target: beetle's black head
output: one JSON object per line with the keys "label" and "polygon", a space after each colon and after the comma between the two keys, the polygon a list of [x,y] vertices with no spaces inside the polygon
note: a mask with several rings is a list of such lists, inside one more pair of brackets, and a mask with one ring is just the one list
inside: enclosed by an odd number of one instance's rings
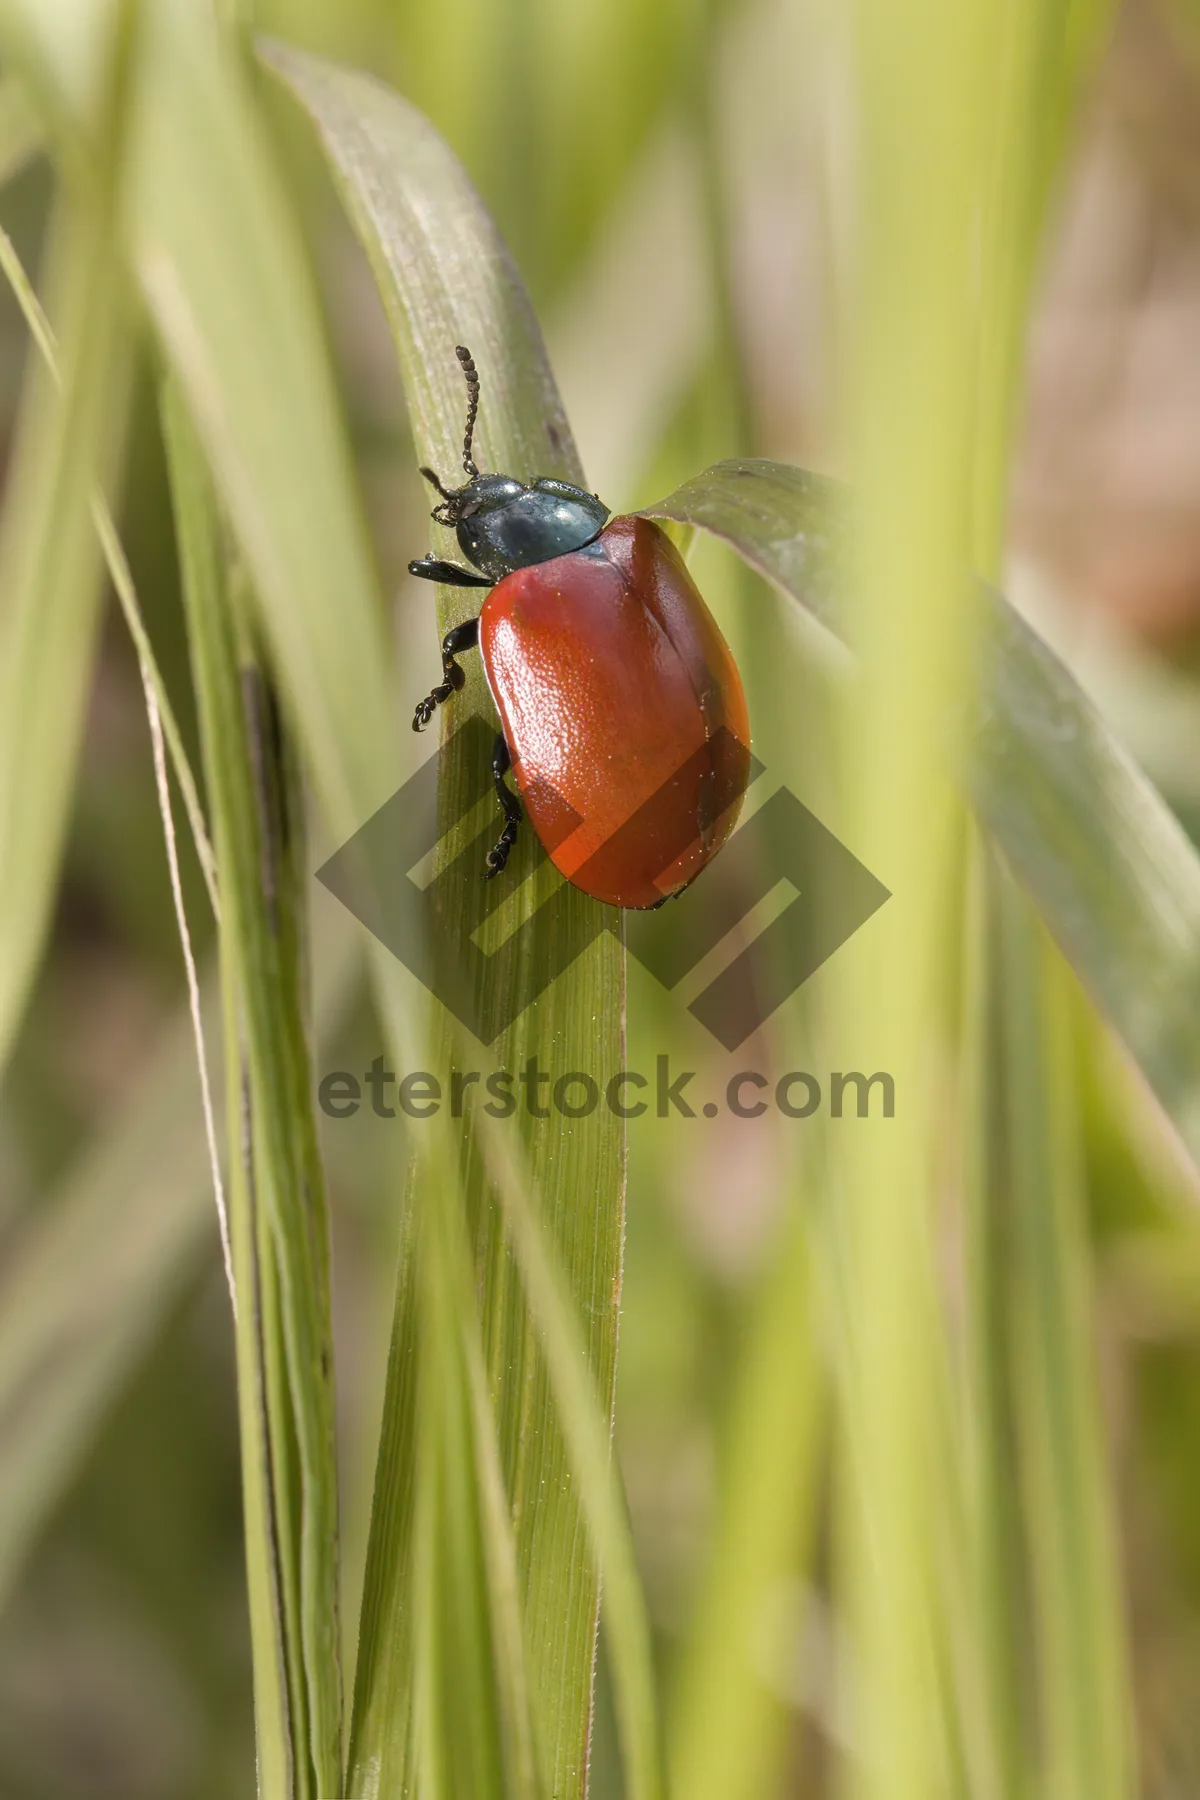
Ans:
{"label": "beetle's black head", "polygon": [[515,569],[551,559],[590,544],[601,531],[610,514],[598,497],[566,482],[543,477],[526,486],[511,476],[479,473],[472,456],[472,441],[479,400],[479,380],[473,359],[465,346],[455,347],[467,381],[468,409],[463,455],[467,484],[456,490],[447,489],[432,469],[424,468],[420,471],[442,497],[430,516],[455,529],[462,555],[495,582]]}

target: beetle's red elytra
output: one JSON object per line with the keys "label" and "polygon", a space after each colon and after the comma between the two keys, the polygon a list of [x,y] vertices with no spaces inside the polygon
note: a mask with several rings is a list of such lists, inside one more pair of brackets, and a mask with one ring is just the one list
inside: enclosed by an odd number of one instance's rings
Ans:
{"label": "beetle's red elytra", "polygon": [[485,872],[489,878],[503,870],[519,827],[522,807],[504,779],[510,768],[531,826],[559,872],[586,894],[618,907],[648,909],[683,891],[721,849],[735,826],[749,776],[749,720],[744,690],[731,652],[673,543],[655,522],[634,515],[611,518],[598,498],[570,484],[544,478],[526,486],[509,477],[479,474],[470,452],[480,384],[470,352],[456,348],[468,384],[468,416],[463,455],[466,486],[449,491],[431,470],[421,471],[442,496],[433,518],[453,526],[470,568],[427,556],[410,564],[413,574],[454,585],[491,588],[478,616],[449,631],[442,645],[444,681],[417,707],[413,727],[419,731],[465,680],[455,656],[477,645],[501,725],[493,758],[493,776],[505,823]]}

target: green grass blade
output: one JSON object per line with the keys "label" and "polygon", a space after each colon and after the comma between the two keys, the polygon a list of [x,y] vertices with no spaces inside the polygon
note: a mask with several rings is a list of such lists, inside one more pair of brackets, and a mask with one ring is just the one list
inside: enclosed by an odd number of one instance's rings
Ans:
{"label": "green grass blade", "polygon": [[[547,1373],[588,1533],[604,1572],[604,1618],[612,1649],[613,1677],[627,1793],[639,1800],[656,1800],[662,1789],[650,1636],[623,1494],[613,1470],[609,1424],[611,1401],[596,1385],[594,1356],[578,1315],[577,1284],[565,1277],[529,1195],[526,1170],[505,1133],[489,1133],[486,1155],[530,1312],[541,1336]],[[573,1570],[577,1581],[587,1566],[581,1559]]]}
{"label": "green grass blade", "polygon": [[[1200,999],[1200,862],[1173,815],[1051,650],[998,594],[983,588],[982,703],[970,735],[969,786],[980,816],[993,832],[1069,960],[1140,1066],[1194,1156],[1200,1159],[1200,1050],[1194,1024]],[[829,633],[846,635],[840,598],[846,503],[835,483],[772,462],[719,463],[646,512],[701,527],[724,539]]]}
{"label": "green grass blade", "polygon": [[474,1633],[491,1658],[496,1678],[499,1762],[506,1776],[499,1788],[516,1800],[534,1800],[542,1790],[537,1776],[535,1735],[525,1646],[517,1552],[476,1306],[472,1292],[470,1249],[460,1213],[452,1206],[443,1206],[430,1212],[430,1229],[440,1234],[435,1257],[442,1274],[438,1286],[446,1304],[446,1330],[459,1333],[459,1345],[447,1345],[447,1362],[459,1365],[471,1428],[472,1454],[468,1467],[478,1509],[480,1542],[486,1571],[487,1606],[481,1608],[483,1633]]}
{"label": "green grass blade", "polygon": [[[249,569],[293,714],[302,718],[310,764],[336,840],[349,835],[392,789],[393,722],[381,604],[308,264],[237,60],[225,53],[209,8],[170,0],[144,9],[132,64],[125,239],[169,361],[180,378]],[[33,0],[9,0],[14,42],[41,87],[51,89],[68,112],[62,130],[86,133],[87,56],[101,5],[44,9]]]}
{"label": "green grass blade", "polygon": [[772,1264],[751,1319],[721,1461],[724,1480],[715,1529],[685,1650],[672,1712],[670,1744],[671,1793],[694,1800],[755,1800],[778,1789],[786,1720],[782,1703],[763,1678],[764,1625],[797,1572],[809,1563],[816,1520],[823,1382],[816,1343],[807,1218],[800,1210],[785,1223],[786,1238]]}
{"label": "green grass blade", "polygon": [[315,124],[344,202],[372,266],[395,341],[414,438],[422,461],[453,473],[461,456],[464,389],[453,346],[464,341],[474,353],[486,383],[475,435],[479,466],[582,479],[582,472],[532,307],[509,253],[464,170],[432,127],[407,101],[369,76],[332,65],[270,40],[260,47],[264,62],[289,88]]}
{"label": "green grass blade", "polygon": [[852,109],[857,201],[846,426],[860,489],[847,561],[848,599],[861,671],[839,740],[850,841],[893,892],[856,956],[835,965],[839,1027],[870,1049],[904,1096],[893,1118],[830,1135],[831,1232],[845,1243],[851,1309],[839,1320],[842,1412],[848,1447],[841,1488],[840,1572],[852,1647],[851,1705],[863,1721],[846,1787],[862,1800],[932,1800],[951,1791],[958,1746],[946,1688],[945,1619],[935,1591],[946,1531],[940,1517],[945,1442],[940,1389],[945,1330],[936,1274],[936,1144],[941,1100],[931,1052],[948,964],[944,924],[954,890],[957,820],[947,765],[961,731],[961,695],[972,690],[969,644],[975,623],[959,581],[972,495],[974,234],[988,232],[979,207],[980,155],[989,74],[980,44],[997,6],[920,0],[905,12],[866,0],[852,22]]}
{"label": "green grass blade", "polygon": [[[129,188],[124,233],[167,351],[185,387],[246,557],[294,717],[302,717],[306,746],[335,839],[350,835],[392,787],[391,715],[382,615],[308,270],[235,62],[224,55],[207,9],[180,3],[144,10],[133,62]],[[337,1643],[331,1581],[320,1573],[334,1546],[319,1517],[332,1484],[322,1469],[309,1494],[301,1494],[304,1458],[323,1458],[322,1445],[303,1429],[304,1407],[322,1397],[327,1375],[314,1361],[312,1329],[292,1335],[286,1381],[276,1362],[260,1384],[257,1345],[245,1346],[242,1391],[248,1509],[260,1550],[270,1534],[271,1493],[292,1498],[299,1521],[289,1625],[307,1642],[308,1688],[294,1675],[286,1704],[266,1675],[259,1700],[264,1787],[273,1792],[304,1775],[311,1749],[314,1777],[326,1795],[342,1787],[336,1744],[336,1660],[321,1648]],[[13,4],[14,40],[40,87],[54,94],[63,131],[76,143],[90,139],[88,56],[99,6],[80,15]],[[250,1193],[239,1166],[242,1266],[260,1272],[263,1307],[279,1304],[280,1333],[306,1295],[285,1281],[278,1287],[244,1226]],[[285,1394],[295,1400],[302,1432],[267,1474],[260,1454],[263,1411],[286,1416]],[[278,1592],[252,1567],[262,1669],[268,1671]],[[303,1702],[310,1713],[311,1734],[285,1715]],[[307,1082],[297,1098],[298,1117],[308,1117]],[[301,1254],[303,1235],[282,1246]],[[278,1562],[284,1546],[270,1538]]]}
{"label": "green grass blade", "polygon": [[[384,637],[303,260],[236,70],[222,58],[204,12],[171,4],[148,14],[138,62],[137,185],[129,210],[129,231],[138,269],[169,354],[181,375],[248,563],[275,656],[335,838],[349,836],[391,789],[394,765]],[[500,1270],[489,1286],[488,1359],[532,1371],[534,1431],[526,1432],[513,1399],[502,1434],[506,1477],[519,1508],[518,1559],[525,1580],[533,1564],[535,1593],[526,1600],[531,1640],[545,1638],[552,1739],[568,1789],[581,1780],[587,1740],[597,1588],[578,1506],[566,1488],[564,1454],[501,1229],[484,1211],[485,1254]],[[600,1393],[611,1402],[620,1252],[620,1203],[580,1220],[576,1192],[620,1196],[622,1147],[612,1132],[599,1143],[583,1128],[564,1147],[543,1131],[534,1161],[555,1163],[557,1181],[549,1218],[583,1304]],[[509,315],[511,283],[498,279],[490,226],[471,235],[460,282],[485,317],[503,313],[512,326],[496,369],[520,368],[523,343],[533,342],[535,366],[523,391],[505,394],[502,427],[491,447],[548,445],[540,467],[571,471],[567,447],[524,301]],[[572,1042],[617,1062],[620,1006],[615,952],[606,944],[555,990],[574,1031],[544,1013],[541,1030],[571,1054]],[[87,32],[76,37],[60,13],[21,6],[40,84],[51,87],[76,133],[85,130]],[[460,405],[450,374],[429,415],[430,455],[440,455],[457,436]],[[392,1031],[403,1033],[404,985],[381,956],[375,964]],[[560,1559],[531,1558],[532,1538],[539,1529],[552,1530]],[[384,1604],[385,1637],[403,1635],[404,1619]],[[564,1572],[585,1569],[563,1613]],[[400,1419],[394,1474],[411,1444]],[[483,353],[504,334],[482,332]]]}
{"label": "green grass blade", "polygon": [[1007,1119],[999,1063],[1002,1046],[996,1014],[999,989],[995,953],[993,852],[972,832],[965,914],[962,1084],[965,1149],[963,1183],[965,1308],[961,1395],[961,1418],[969,1518],[963,1608],[970,1622],[971,1672],[975,1680],[975,1730],[970,1737],[975,1784],[982,1800],[1015,1800],[1027,1791],[1030,1769],[1022,1692],[1023,1638],[1019,1501],[1012,1478],[1011,1311],[1007,1304],[1011,1225],[1006,1176]]}
{"label": "green grass blade", "polygon": [[[420,115],[377,83],[272,44],[262,52],[314,118],[344,198],[371,260],[396,339],[419,459],[446,470],[455,467],[461,444],[463,398],[453,345],[469,344],[485,376],[478,451],[482,466],[579,478],[580,471],[527,298],[489,219],[457,163]],[[605,1452],[580,1472],[582,1497],[566,1475],[584,1428],[569,1421],[551,1386],[561,1375],[562,1350],[547,1347],[545,1367],[527,1322],[525,1293],[477,1149],[467,1158],[467,1213],[475,1222],[475,1257],[486,1273],[483,1324],[507,1489],[513,1506],[532,1689],[553,1792],[579,1794],[587,1756],[598,1585],[588,1546],[587,1506],[597,1506],[593,1483],[609,1492],[607,1434],[595,1433]],[[540,1219],[566,1272],[570,1312],[588,1322],[583,1346],[591,1373],[568,1403],[601,1418],[611,1416],[623,1218],[622,1140],[614,1120],[580,1120],[568,1138],[554,1121],[532,1122],[527,1164],[541,1193]],[[385,1413],[370,1586],[377,1591],[364,1615],[351,1760],[352,1792],[405,1779],[411,1666],[395,1637],[405,1620],[406,1568],[393,1534],[413,1435],[401,1422],[411,1406],[402,1349],[411,1331],[401,1290],[393,1362],[397,1376]],[[622,1001],[620,958],[608,940],[592,947],[497,1044],[497,1060],[512,1069],[552,1043],[556,1068],[616,1069]],[[626,1720],[652,1715],[648,1666],[631,1675]],[[457,819],[464,771],[455,765],[445,775],[443,818]],[[461,592],[439,593],[438,634],[468,611]],[[625,1636],[621,1578],[606,1565],[606,1602]],[[634,1792],[652,1791],[654,1753],[633,1752]],[[481,677],[472,670],[461,710],[489,707]],[[452,1064],[453,1046],[443,1024],[433,1050],[435,1068]],[[524,939],[534,955],[536,930]]]}
{"label": "green grass blade", "polygon": [[[476,1473],[479,1443],[462,1307],[477,1333],[477,1315],[465,1262],[456,1269],[452,1246],[455,1202],[443,1205],[435,1189],[426,1188],[419,1200],[421,1233],[420,1356],[418,1362],[420,1454],[417,1469],[417,1514],[431,1583],[420,1604],[433,1615],[420,1620],[426,1648],[417,1680],[427,1699],[416,1720],[418,1760],[439,1772],[433,1794],[469,1794],[481,1800],[503,1800],[506,1794],[530,1796],[507,1767],[499,1709],[505,1689],[495,1657],[490,1565],[482,1511],[486,1502]],[[530,1725],[526,1715],[524,1736],[529,1743]]]}
{"label": "green grass blade", "polygon": [[[112,515],[101,492],[92,494],[91,509],[104,560],[137,652],[148,706],[156,706],[186,811],[193,841],[214,911],[217,905],[215,867],[197,787],[167,688],[144,625],[130,569]],[[31,335],[56,386],[62,387],[54,336],[9,236],[0,227],[0,265],[19,303]]]}
{"label": "green grass blade", "polygon": [[997,998],[1003,1058],[1000,1083],[1006,1102],[1006,1162],[1013,1241],[1009,1266],[1016,1433],[1024,1467],[1038,1657],[1038,1706],[1045,1761],[1042,1792],[1125,1800],[1135,1791],[1132,1722],[1114,1524],[1109,1504],[1112,1487],[1100,1421],[1090,1289],[1092,1264],[1086,1224],[1074,1078],[1075,1058],[1066,974],[1042,937],[1026,897],[1001,875],[997,879]]}
{"label": "green grass blade", "polygon": [[[272,1616],[255,1618],[256,1686],[261,1721],[273,1695],[276,1712],[265,1733],[272,1781],[304,1800],[335,1794],[341,1782],[341,1696],[338,1621],[337,1507],[327,1221],[313,1102],[306,1014],[305,926],[307,874],[287,767],[288,745],[274,716],[270,677],[257,659],[223,567],[218,517],[202,456],[178,396],[167,388],[164,417],[221,899],[220,937],[227,1043],[234,1050],[232,1078],[242,1081],[243,1108],[232,1112],[231,1161],[235,1167],[238,1316],[239,1387],[244,1396],[262,1394],[242,1460],[265,1470],[265,1518],[248,1511],[247,1553],[254,1596],[273,1588]],[[256,1578],[254,1564],[271,1558],[270,1580]]]}
{"label": "green grass blade", "polygon": [[47,278],[48,306],[61,342],[61,389],[35,358],[27,375],[0,529],[0,865],[5,873],[0,889],[0,1070],[7,1061],[41,954],[54,896],[89,688],[101,594],[100,557],[90,511],[94,485],[107,479],[116,461],[128,398],[129,341],[112,241],[112,195],[103,191],[62,197],[52,225]]}
{"label": "green grass blade", "polygon": [[[526,1660],[517,1556],[483,1352],[475,1330],[473,1299],[467,1288],[459,1298],[457,1314],[464,1333],[462,1349],[470,1404],[483,1542],[491,1604],[491,1650],[496,1674],[507,1790],[518,1800],[533,1800],[540,1790],[537,1776],[535,1742]],[[464,1255],[460,1265],[465,1271],[469,1266]]]}

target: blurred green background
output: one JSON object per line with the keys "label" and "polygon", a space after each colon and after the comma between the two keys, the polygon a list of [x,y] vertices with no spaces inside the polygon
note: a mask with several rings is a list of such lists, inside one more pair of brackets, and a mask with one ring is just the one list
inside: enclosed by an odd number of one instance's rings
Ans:
{"label": "blurred green background", "polygon": [[[0,1595],[0,1795],[5,1800],[219,1800],[252,1792],[253,1733],[232,1346],[185,1041],[170,1039],[184,992],[135,658],[112,605],[91,696],[54,932],[0,1104],[0,1244],[12,1293],[36,1217],[120,1181],[126,1157],[144,1192],[179,1210],[178,1245],[131,1301],[114,1368],[62,1427],[35,1528],[6,1549]],[[461,156],[515,252],[543,325],[589,480],[615,509],[645,503],[718,457],[754,453],[837,474],[847,467],[839,404],[851,243],[845,10],[833,0],[521,0],[410,5],[387,0],[275,0],[259,22],[283,38],[377,73],[425,111]],[[1087,83],[1039,263],[1012,477],[1005,589],[1061,652],[1195,835],[1200,810],[1200,25],[1164,0],[1130,0]],[[1200,1245],[1197,1176],[1121,1051],[1073,997],[1089,1228],[1095,1243],[1096,1355],[1118,1520],[1143,1792],[1159,1800],[1200,1793]],[[632,1127],[617,1441],[658,1647],[668,1674],[704,1567],[732,1365],[748,1331],[786,1197],[812,1172],[803,1124],[724,1119]],[[389,337],[369,271],[296,118],[267,96],[280,153],[303,211],[399,651],[416,695],[433,663],[432,599],[404,568],[425,546],[427,498],[416,474]],[[392,1170],[402,1126],[367,1115],[328,1126],[347,1589],[361,1582],[398,1220]],[[743,664],[767,777],[821,812],[829,797],[825,685],[796,648],[782,602],[717,548],[700,546],[693,564]],[[823,1600],[835,1551],[823,1476],[805,1588],[782,1587],[761,1631],[762,1675],[787,1719],[780,1794],[825,1795],[855,1729],[837,1700],[840,1617]],[[195,752],[163,455],[148,366],[141,367],[120,523],[149,627]],[[720,1079],[738,1067],[805,1067],[809,1014],[823,1008],[823,975],[733,1059],[714,1061],[710,1040],[635,966],[630,973],[630,1067],[648,1067],[659,1050]],[[36,271],[52,192],[48,167],[36,159],[0,191],[0,222]],[[29,350],[19,308],[0,288],[0,463]],[[364,998],[325,1034],[320,1068],[363,1068],[381,1046]],[[602,1667],[593,1793],[618,1793]],[[313,892],[319,958],[344,928],[333,901]],[[185,863],[199,950],[205,947],[198,869]]]}

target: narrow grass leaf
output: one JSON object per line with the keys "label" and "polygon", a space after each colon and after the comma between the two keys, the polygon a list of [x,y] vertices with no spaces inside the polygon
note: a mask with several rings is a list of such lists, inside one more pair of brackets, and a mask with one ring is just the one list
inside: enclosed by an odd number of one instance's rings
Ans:
{"label": "narrow grass leaf", "polygon": [[[606,1506],[612,1477],[606,1431],[596,1431],[584,1464],[567,1405],[599,1420],[611,1417],[623,1222],[623,1142],[616,1120],[593,1117],[564,1132],[561,1121],[533,1121],[525,1150],[539,1199],[532,1242],[514,1252],[485,1169],[493,1152],[476,1139],[466,1157],[466,1202],[484,1282],[483,1327],[507,1490],[513,1510],[531,1682],[553,1793],[581,1794],[587,1758],[598,1591],[597,1562],[589,1550],[588,1510]],[[526,295],[494,227],[458,164],[419,113],[374,81],[270,43],[262,54],[314,118],[347,206],[370,258],[395,336],[419,458],[449,475],[460,458],[464,398],[453,346],[463,342],[473,350],[485,381],[476,452],[482,467],[582,478]],[[389,1540],[411,1432],[396,1423],[412,1405],[403,1356],[393,1352],[396,1381],[386,1407],[369,1586],[389,1585],[391,1595],[364,1615],[351,1760],[352,1792],[372,1792],[404,1779],[410,1663],[397,1659],[395,1636],[408,1614],[406,1564]],[[552,1045],[555,1071],[617,1069],[622,1001],[620,956],[606,935],[578,960],[497,1042],[497,1060],[511,1070]],[[541,1348],[529,1325],[523,1284],[544,1230],[567,1274],[568,1311],[587,1326],[582,1334]],[[452,825],[462,810],[468,771],[457,754],[443,759],[442,821]],[[525,924],[512,981],[519,986],[539,958],[554,952],[537,925]],[[621,1639],[641,1596],[622,1609],[623,1575],[605,1560],[605,1601]],[[438,634],[469,613],[460,590],[439,591]],[[457,710],[492,715],[480,674],[473,670]],[[652,1713],[648,1666],[643,1661],[626,1715]],[[453,1040],[442,1021],[433,1047],[434,1068],[455,1063]],[[635,1753],[632,1793],[649,1792],[645,1749]],[[402,1291],[394,1344],[410,1340]],[[579,1348],[577,1390],[562,1370]]]}
{"label": "narrow grass leaf", "polygon": [[669,1759],[672,1794],[695,1800],[754,1800],[778,1790],[788,1713],[771,1678],[773,1661],[782,1669],[804,1619],[789,1617],[788,1598],[801,1590],[814,1546],[825,1387],[817,1344],[808,1219],[798,1207],[785,1224],[785,1238],[772,1262],[750,1320],[721,1457],[723,1478],[713,1536],[683,1654],[671,1716]]}
{"label": "narrow grass leaf", "polygon": [[[275,1617],[256,1620],[256,1686],[276,1694],[280,1713],[271,1738],[285,1737],[291,1790],[301,1800],[323,1800],[341,1784],[341,1695],[338,1624],[337,1506],[327,1222],[306,1025],[305,922],[307,878],[287,741],[275,712],[270,676],[256,657],[224,569],[217,508],[200,451],[178,394],[168,386],[163,414],[180,544],[183,586],[221,891],[220,940],[228,1044],[239,1046],[234,1076],[243,1083],[243,1117],[235,1112],[230,1157],[237,1168],[242,1257],[237,1268],[239,1384],[244,1393],[263,1395],[243,1463],[263,1467],[269,1520],[248,1519],[247,1550],[251,1563],[275,1552],[270,1581],[252,1581],[252,1592],[273,1588]],[[284,1710],[277,1663],[282,1648],[287,1702]]]}
{"label": "narrow grass leaf", "polygon": [[[127,184],[121,234],[171,364],[186,392],[250,572],[292,711],[302,718],[315,781],[336,839],[348,837],[391,790],[392,722],[382,610],[310,270],[239,60],[227,53],[211,10],[187,0],[142,8],[129,64]],[[79,0],[71,7],[43,7],[38,0],[3,0],[0,23],[22,77],[53,101],[51,113],[66,154],[82,148],[89,163],[99,150],[93,116],[98,50],[110,11],[105,0]]]}
{"label": "narrow grass leaf", "polygon": [[[418,1196],[420,1244],[418,1415],[422,1451],[416,1471],[418,1518],[421,1522],[422,1553],[430,1562],[430,1588],[420,1599],[433,1615],[420,1623],[427,1663],[416,1678],[427,1700],[417,1720],[417,1757],[439,1772],[434,1794],[464,1794],[494,1800],[520,1792],[507,1767],[500,1711],[504,1684],[496,1661],[492,1622],[497,1615],[491,1596],[492,1565],[485,1545],[484,1496],[477,1475],[477,1438],[466,1348],[467,1331],[478,1317],[468,1277],[461,1284],[455,1279],[449,1225],[458,1203],[454,1194],[446,1207],[432,1185]],[[470,1304],[470,1324],[462,1319],[463,1302]]]}
{"label": "narrow grass leaf", "polygon": [[531,1712],[517,1556],[485,1364],[468,1295],[460,1298],[458,1313],[472,1421],[481,1518],[481,1534],[488,1565],[488,1583],[491,1599],[491,1647],[500,1702],[500,1725],[508,1790],[518,1800],[532,1800],[540,1791],[537,1777],[534,1724]]}
{"label": "narrow grass leaf", "polygon": [[1011,1308],[1007,1304],[1007,1280],[1012,1258],[1005,1095],[1000,1073],[1003,1044],[997,1016],[1000,988],[996,954],[994,853],[974,831],[969,839],[965,914],[961,1073],[964,1129],[963,1210],[964,1321],[960,1416],[969,1507],[963,1606],[966,1622],[963,1662],[972,1685],[965,1708],[968,1759],[979,1800],[998,1800],[1025,1792],[1030,1772],[1026,1709],[1022,1690],[1023,1636],[1019,1501],[1011,1473],[1013,1448]]}
{"label": "narrow grass leaf", "polygon": [[1006,1098],[1005,1167],[1013,1240],[1009,1271],[1016,1437],[1023,1458],[1038,1657],[1037,1708],[1044,1759],[1040,1784],[1046,1793],[1126,1800],[1134,1791],[1132,1717],[1113,1519],[1108,1502],[1113,1483],[1102,1439],[1091,1301],[1092,1265],[1085,1218],[1070,1012],[1065,973],[1042,936],[1027,899],[1001,872],[997,878],[997,997],[1003,1058],[997,1084]]}
{"label": "narrow grass leaf", "polygon": [[614,1470],[603,1394],[596,1392],[594,1371],[571,1283],[564,1278],[530,1196],[523,1165],[507,1137],[493,1132],[488,1143],[488,1165],[511,1240],[529,1310],[541,1336],[547,1372],[589,1536],[604,1574],[604,1617],[612,1652],[614,1689],[629,1800],[654,1800],[663,1791],[650,1634],[623,1493]]}
{"label": "narrow grass leaf", "polygon": [[0,864],[6,873],[0,888],[0,1070],[7,1060],[41,955],[54,897],[88,696],[101,594],[100,556],[90,511],[93,487],[110,476],[120,446],[128,397],[129,341],[112,241],[112,194],[61,195],[52,222],[47,265],[48,306],[61,342],[61,390],[38,358],[31,361],[25,383],[0,530]]}
{"label": "narrow grass leaf", "polygon": [[471,1286],[472,1269],[470,1248],[459,1209],[443,1205],[430,1215],[430,1228],[440,1233],[438,1256],[443,1269],[448,1328],[459,1333],[456,1361],[460,1361],[472,1432],[471,1476],[477,1491],[479,1527],[489,1601],[482,1621],[496,1678],[499,1762],[504,1772],[503,1791],[516,1800],[534,1800],[543,1791],[538,1779],[535,1738],[527,1664],[517,1552],[478,1317]]}
{"label": "narrow grass leaf", "polygon": [[[236,1309],[229,1230],[212,1103],[199,988],[181,887],[163,739],[169,743],[202,872],[214,910],[218,911],[215,866],[196,786],[172,707],[141,616],[129,566],[103,495],[94,489],[90,506],[104,557],[137,649],[151,738],[151,746],[173,896],[183,952],[201,1092],[201,1098],[226,1275],[232,1302]],[[0,262],[24,314],[29,329],[54,383],[62,388],[52,331],[7,233],[0,229]]]}
{"label": "narrow grass leaf", "polygon": [[[156,709],[184,803],[196,852],[214,911],[218,910],[215,867],[198,791],[174,710],[141,614],[132,576],[112,515],[100,490],[92,492],[91,511],[107,569],[136,649],[148,709]],[[0,265],[18,301],[31,334],[57,387],[62,387],[57,351],[51,329],[9,235],[0,228]]]}

